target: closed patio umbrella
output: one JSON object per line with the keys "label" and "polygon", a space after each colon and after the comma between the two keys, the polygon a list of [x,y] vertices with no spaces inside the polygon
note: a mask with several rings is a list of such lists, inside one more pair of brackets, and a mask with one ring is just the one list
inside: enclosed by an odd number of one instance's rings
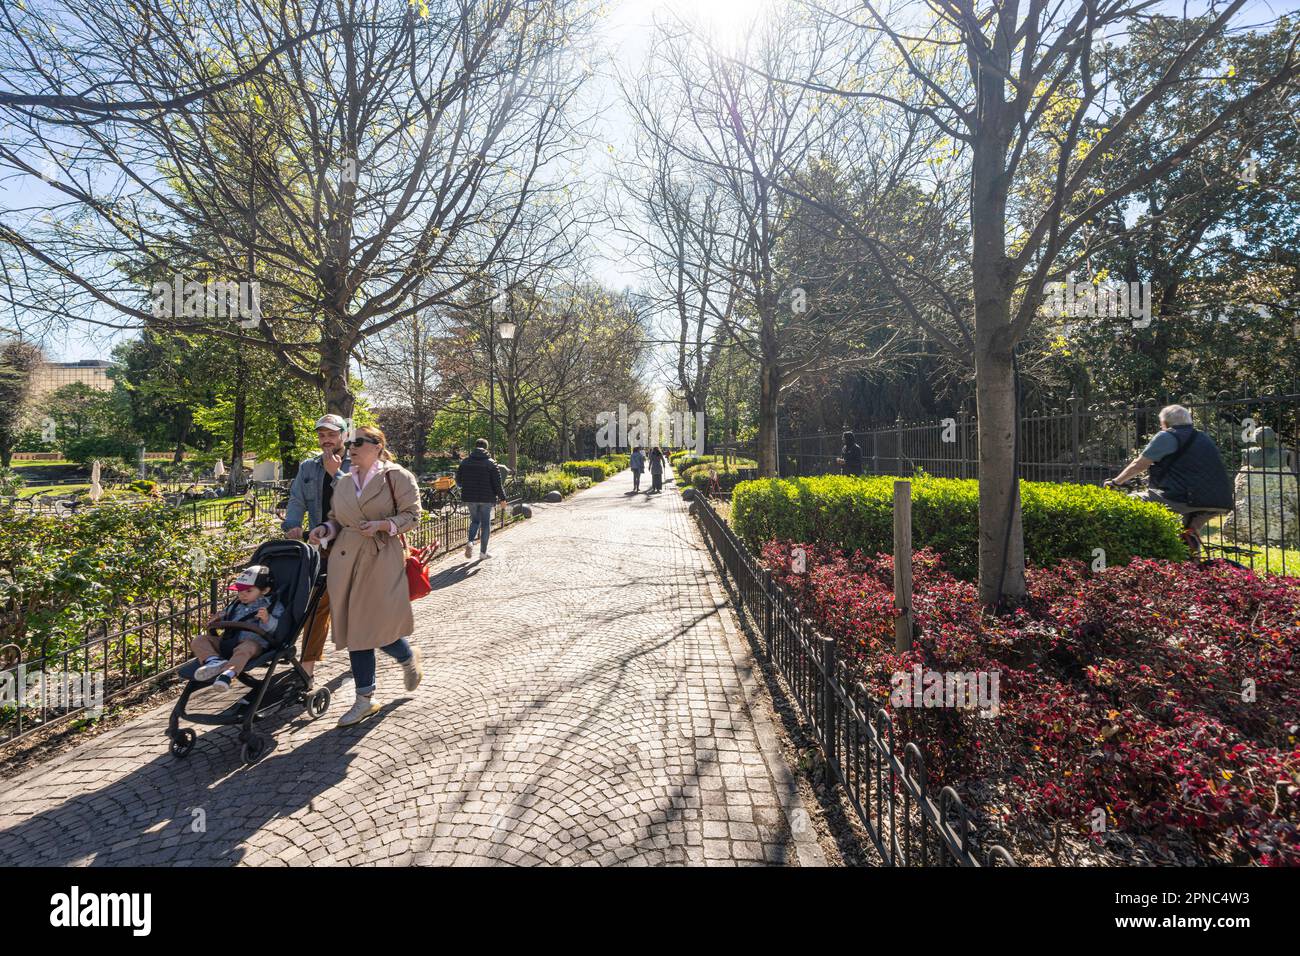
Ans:
{"label": "closed patio umbrella", "polygon": [[92,463],[91,480],[91,486],[89,492],[89,496],[92,502],[98,502],[103,495],[103,489],[101,483],[101,464],[97,459]]}

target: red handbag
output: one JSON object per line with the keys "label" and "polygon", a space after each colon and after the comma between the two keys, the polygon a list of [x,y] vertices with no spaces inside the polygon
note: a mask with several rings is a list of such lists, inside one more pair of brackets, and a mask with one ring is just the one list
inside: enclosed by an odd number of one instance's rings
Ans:
{"label": "red handbag", "polygon": [[[405,571],[408,584],[409,599],[413,601],[428,595],[433,590],[429,580],[427,566],[435,555],[437,546],[436,541],[422,549],[414,549],[407,546],[405,537],[402,533],[399,537],[405,558]],[[395,513],[397,512],[397,504],[390,475],[385,471],[385,479],[390,491]]]}

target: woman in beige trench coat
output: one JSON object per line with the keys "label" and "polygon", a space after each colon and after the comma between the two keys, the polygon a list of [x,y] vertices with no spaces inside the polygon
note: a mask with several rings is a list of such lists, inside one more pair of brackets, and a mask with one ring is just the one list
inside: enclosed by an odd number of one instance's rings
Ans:
{"label": "woman in beige trench coat", "polygon": [[358,723],[381,709],[374,699],[376,664],[375,650],[379,648],[402,665],[406,690],[414,690],[422,678],[418,653],[406,640],[414,626],[405,567],[405,552],[398,535],[416,527],[420,514],[419,490],[413,475],[392,461],[383,432],[373,427],[360,427],[346,444],[350,451],[351,472],[337,480],[327,521],[311,531],[310,541],[329,549],[327,584],[335,646],[349,651],[356,690],[356,703],[339,721],[340,727]]}

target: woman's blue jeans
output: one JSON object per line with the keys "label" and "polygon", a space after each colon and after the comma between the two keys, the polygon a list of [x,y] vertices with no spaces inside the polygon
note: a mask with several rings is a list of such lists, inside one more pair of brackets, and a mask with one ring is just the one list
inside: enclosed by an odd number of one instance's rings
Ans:
{"label": "woman's blue jeans", "polygon": [[[374,649],[360,651],[349,651],[351,668],[356,686],[356,693],[360,696],[369,696],[374,692],[376,684],[376,657]],[[412,657],[413,652],[405,637],[379,648],[398,662],[403,663]]]}

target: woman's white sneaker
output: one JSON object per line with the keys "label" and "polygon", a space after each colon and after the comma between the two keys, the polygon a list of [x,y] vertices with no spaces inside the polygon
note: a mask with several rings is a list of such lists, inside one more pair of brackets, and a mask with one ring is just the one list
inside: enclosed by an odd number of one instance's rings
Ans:
{"label": "woman's white sneaker", "polygon": [[381,709],[379,705],[373,701],[373,695],[362,696],[358,695],[353,705],[339,720],[337,726],[342,727],[351,726],[357,724],[376,713]]}

